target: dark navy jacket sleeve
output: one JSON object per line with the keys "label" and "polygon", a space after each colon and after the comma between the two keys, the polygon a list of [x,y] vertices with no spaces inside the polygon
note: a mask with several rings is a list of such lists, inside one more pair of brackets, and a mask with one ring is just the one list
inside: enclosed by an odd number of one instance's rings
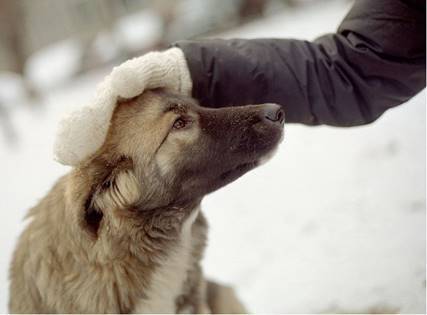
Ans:
{"label": "dark navy jacket sleeve", "polygon": [[198,99],[203,106],[219,107],[272,102],[280,104],[284,107],[287,121],[312,125],[321,124],[340,126],[351,126],[371,123],[388,109],[407,101],[425,87],[425,47],[426,43],[425,8],[425,1],[381,0],[357,0],[339,27],[336,33],[323,36],[313,41],[290,39],[242,39],[222,40],[218,39],[181,41],[174,44],[184,51],[193,82],[193,96]]}

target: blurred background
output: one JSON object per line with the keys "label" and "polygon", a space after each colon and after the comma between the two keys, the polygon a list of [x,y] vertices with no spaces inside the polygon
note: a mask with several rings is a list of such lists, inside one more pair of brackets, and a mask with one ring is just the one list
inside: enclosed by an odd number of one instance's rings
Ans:
{"label": "blurred background", "polygon": [[[298,125],[287,125],[285,139],[277,154],[270,162],[205,199],[202,207],[210,223],[209,244],[203,264],[208,277],[233,285],[251,312],[276,313],[425,313],[426,269],[426,205],[425,201],[426,97],[424,90],[408,103],[386,112],[375,124],[356,128],[309,127]],[[334,32],[353,2],[345,0],[143,0],[1,0],[0,5],[0,172],[1,176],[0,203],[0,244],[3,253],[0,257],[0,312],[7,312],[8,288],[8,267],[17,238],[24,226],[23,216],[51,187],[57,178],[70,169],[53,161],[51,150],[57,123],[63,114],[87,102],[102,79],[116,64],[154,49],[162,49],[179,39],[206,37],[291,37],[310,40],[325,33]]]}

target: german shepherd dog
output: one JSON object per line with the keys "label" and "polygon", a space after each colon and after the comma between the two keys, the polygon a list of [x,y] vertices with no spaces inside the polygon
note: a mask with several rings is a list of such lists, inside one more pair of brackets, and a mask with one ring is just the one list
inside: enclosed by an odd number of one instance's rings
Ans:
{"label": "german shepherd dog", "polygon": [[200,203],[204,196],[228,184],[255,167],[277,147],[282,138],[284,113],[278,105],[268,104],[212,109],[200,107],[193,99],[153,89],[133,99],[118,102],[112,117],[106,140],[101,148],[60,179],[38,205],[30,210],[28,216],[31,220],[19,240],[10,268],[10,313],[176,313],[180,312],[203,313],[240,313],[245,311],[231,289],[205,280],[199,263],[206,243],[207,224],[200,210]]}

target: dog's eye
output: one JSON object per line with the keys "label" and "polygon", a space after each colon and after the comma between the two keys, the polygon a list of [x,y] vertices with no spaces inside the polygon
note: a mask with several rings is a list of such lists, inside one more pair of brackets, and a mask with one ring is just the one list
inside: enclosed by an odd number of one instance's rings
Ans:
{"label": "dog's eye", "polygon": [[181,129],[185,127],[186,127],[187,123],[187,121],[182,118],[177,118],[179,119],[176,119],[173,125],[173,128],[176,129]]}

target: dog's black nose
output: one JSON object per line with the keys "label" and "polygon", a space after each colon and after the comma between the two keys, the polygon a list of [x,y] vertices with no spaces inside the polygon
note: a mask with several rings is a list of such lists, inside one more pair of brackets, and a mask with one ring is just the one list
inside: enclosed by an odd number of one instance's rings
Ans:
{"label": "dog's black nose", "polygon": [[268,104],[263,104],[263,118],[274,123],[280,124],[284,124],[285,118],[284,110],[282,109],[280,105],[270,103]]}

